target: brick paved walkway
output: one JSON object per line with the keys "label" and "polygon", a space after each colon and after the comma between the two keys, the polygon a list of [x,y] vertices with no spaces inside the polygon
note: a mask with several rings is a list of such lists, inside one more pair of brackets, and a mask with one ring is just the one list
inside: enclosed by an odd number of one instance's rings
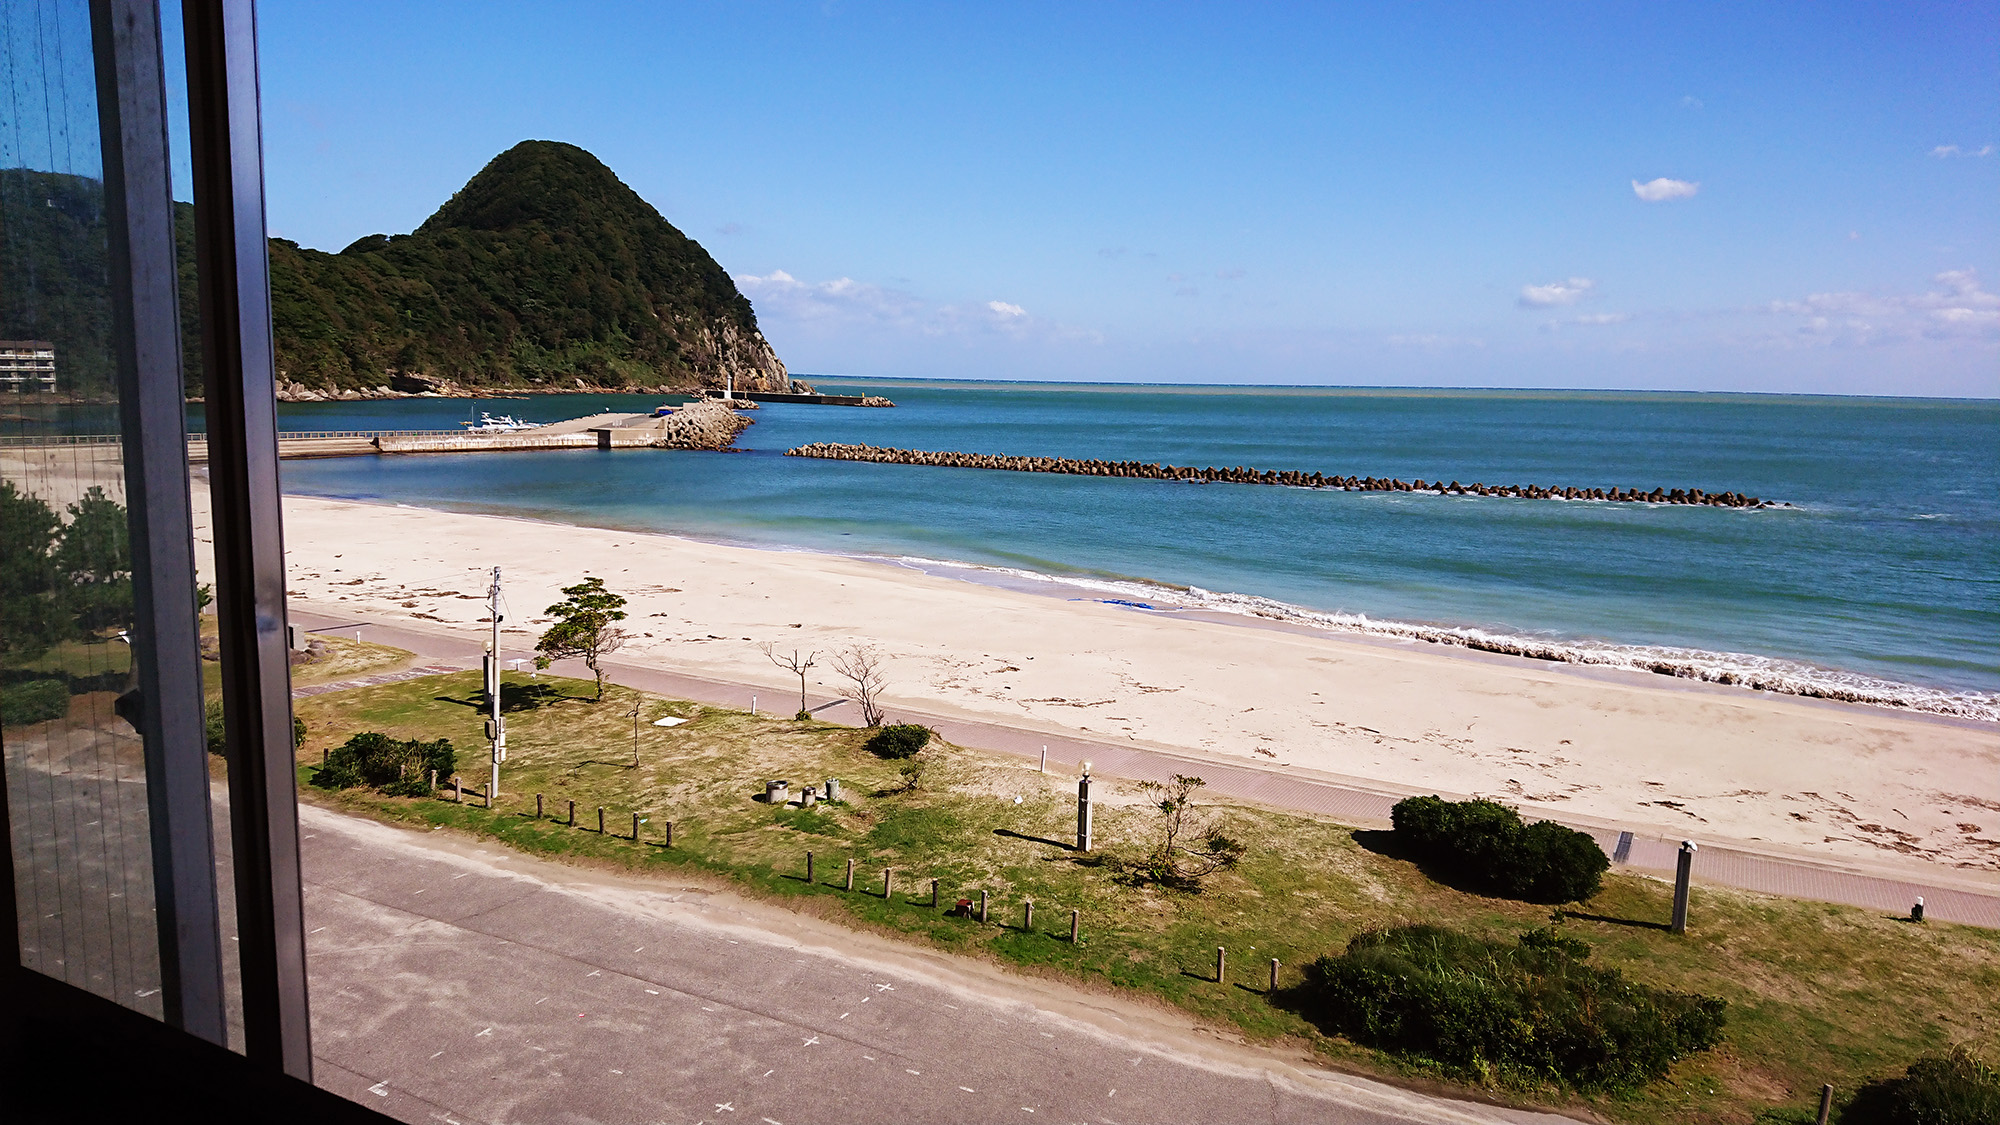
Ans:
{"label": "brick paved walkway", "polygon": [[[1258,766],[1019,729],[1000,724],[898,709],[896,719],[927,724],[952,743],[1038,760],[1045,746],[1051,766],[1073,771],[1082,760],[1093,762],[1093,773],[1130,780],[1164,780],[1174,773],[1199,773],[1212,792],[1270,807],[1307,812],[1359,827],[1385,826],[1400,793],[1356,783],[1284,774]],[[1769,855],[1719,842],[1702,842],[1692,869],[1697,882],[1801,899],[1838,903],[1904,915],[1921,895],[1929,918],[2000,929],[2000,878],[1989,878],[1990,891],[1891,877]],[[606,662],[607,677],[628,686],[674,697],[745,708],[752,693],[774,691],[650,668]],[[1680,840],[1584,824],[1618,866],[1645,873],[1672,876]],[[414,651],[433,661],[460,660],[476,664],[484,650],[479,641],[416,631],[402,626],[367,625],[370,639]],[[399,673],[295,690],[295,697],[460,670],[460,665],[436,664]],[[559,674],[588,675],[582,671],[557,665]],[[294,612],[298,619],[318,621],[317,615]]]}

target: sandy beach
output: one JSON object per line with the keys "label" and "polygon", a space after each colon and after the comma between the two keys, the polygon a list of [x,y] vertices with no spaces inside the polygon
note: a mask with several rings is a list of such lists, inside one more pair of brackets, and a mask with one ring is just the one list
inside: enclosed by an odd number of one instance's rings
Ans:
{"label": "sandy beach", "polygon": [[[511,617],[503,629],[509,656],[527,656],[559,588],[592,573],[628,599],[630,639],[617,659],[757,686],[764,711],[794,710],[798,680],[769,663],[763,645],[821,654],[810,675],[815,704],[844,693],[830,655],[859,642],[888,657],[890,718],[899,706],[1372,782],[1385,787],[1494,797],[1535,813],[1591,819],[1700,840],[1748,842],[1828,860],[1979,876],[2000,871],[2000,727],[1428,645],[1263,627],[1070,599],[1079,591],[1051,585],[1051,595],[937,576],[885,561],[743,548],[665,536],[325,499],[286,498],[290,596],[301,608],[363,620],[479,630],[489,568],[502,566]],[[205,496],[197,486],[197,538],[206,541]],[[827,717],[859,722],[844,706]]]}

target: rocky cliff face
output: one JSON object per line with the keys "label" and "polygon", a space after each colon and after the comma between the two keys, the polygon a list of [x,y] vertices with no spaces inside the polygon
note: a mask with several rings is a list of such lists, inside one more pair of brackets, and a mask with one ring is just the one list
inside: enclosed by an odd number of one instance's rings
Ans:
{"label": "rocky cliff face", "polygon": [[657,390],[723,386],[733,377],[738,390],[793,390],[787,371],[758,328],[754,311],[723,268],[590,154],[573,145],[531,140],[498,156],[413,233],[366,236],[335,255],[272,240],[273,312],[282,382],[290,393],[352,398],[417,391],[452,393],[499,387]]}

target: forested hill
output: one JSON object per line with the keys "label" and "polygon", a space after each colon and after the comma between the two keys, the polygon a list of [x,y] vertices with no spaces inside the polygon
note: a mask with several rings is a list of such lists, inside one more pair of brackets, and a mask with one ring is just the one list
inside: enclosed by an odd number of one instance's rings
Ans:
{"label": "forested hill", "polygon": [[[587,152],[570,144],[529,140],[499,155],[412,234],[363,237],[336,255],[270,240],[273,316],[280,379],[293,393],[448,383],[464,387],[719,387],[732,374],[738,389],[786,390],[785,367],[758,330],[754,310],[719,264]],[[5,300],[0,300],[0,337],[50,339],[77,361],[66,389],[91,391],[107,373],[87,340],[100,329],[84,314],[103,305],[101,187],[95,181],[12,170],[0,173],[24,198],[62,187],[76,203],[35,208],[7,207]],[[192,313],[191,209],[182,206],[183,304]],[[202,393],[197,349],[189,347],[188,391]],[[14,267],[37,264],[32,283]]]}

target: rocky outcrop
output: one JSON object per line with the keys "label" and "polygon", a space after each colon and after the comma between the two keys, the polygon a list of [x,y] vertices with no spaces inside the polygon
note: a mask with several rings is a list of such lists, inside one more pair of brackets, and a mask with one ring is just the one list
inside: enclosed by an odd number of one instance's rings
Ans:
{"label": "rocky outcrop", "polygon": [[1738,508],[1762,508],[1788,506],[1733,491],[1713,493],[1698,489],[1653,490],[1586,488],[1560,486],[1463,484],[1450,482],[1330,475],[1314,472],[1261,470],[1247,467],[1198,468],[1135,462],[923,451],[834,443],[816,443],[788,450],[786,455],[856,461],[1204,483],[1237,483],[1370,492],[1426,492],[1440,495],[1634,502]]}
{"label": "rocky outcrop", "polygon": [[695,401],[676,409],[660,421],[659,432],[650,444],[662,448],[708,450],[715,451],[730,448],[737,436],[753,422],[718,401],[705,399]]}

